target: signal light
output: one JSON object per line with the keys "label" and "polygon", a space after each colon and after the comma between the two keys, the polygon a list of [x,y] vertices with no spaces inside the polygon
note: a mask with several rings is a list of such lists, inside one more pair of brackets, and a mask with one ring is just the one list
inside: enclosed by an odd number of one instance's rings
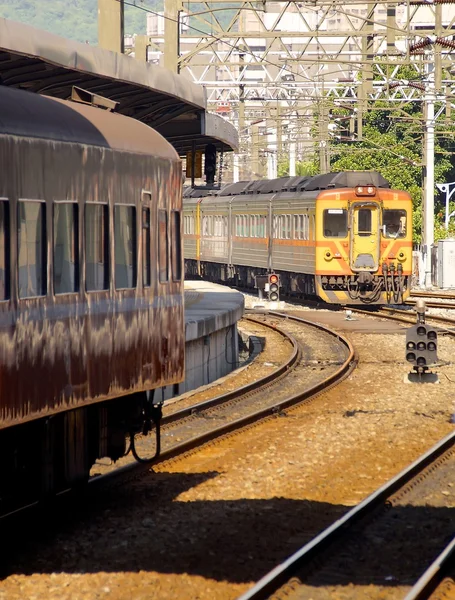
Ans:
{"label": "signal light", "polygon": [[206,176],[206,184],[210,185],[214,184],[216,169],[216,163],[217,157],[216,146],[213,144],[207,144],[205,148],[205,162],[204,173]]}
{"label": "signal light", "polygon": [[406,360],[419,369],[426,369],[437,362],[437,331],[425,324],[418,324],[409,328],[406,333]]}
{"label": "signal light", "polygon": [[268,274],[268,288],[267,292],[269,301],[279,301],[279,276],[276,274]]}

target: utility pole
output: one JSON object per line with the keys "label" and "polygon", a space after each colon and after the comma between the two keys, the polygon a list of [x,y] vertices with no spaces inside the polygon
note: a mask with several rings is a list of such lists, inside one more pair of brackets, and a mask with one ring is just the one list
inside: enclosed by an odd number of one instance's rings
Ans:
{"label": "utility pole", "polygon": [[164,28],[164,67],[175,73],[179,73],[180,69],[179,61],[180,51],[180,13],[182,9],[182,4],[181,0],[164,0],[164,17],[165,21]]}
{"label": "utility pole", "polygon": [[434,160],[435,154],[434,150],[435,134],[435,90],[434,65],[429,64],[428,67],[428,79],[425,94],[425,139],[424,150],[425,154],[424,167],[424,228],[423,232],[425,267],[424,287],[428,288],[432,286],[432,248],[434,241],[434,189],[435,185],[434,172]]}
{"label": "utility pole", "polygon": [[100,48],[123,54],[124,52],[124,0],[98,0],[98,44]]}

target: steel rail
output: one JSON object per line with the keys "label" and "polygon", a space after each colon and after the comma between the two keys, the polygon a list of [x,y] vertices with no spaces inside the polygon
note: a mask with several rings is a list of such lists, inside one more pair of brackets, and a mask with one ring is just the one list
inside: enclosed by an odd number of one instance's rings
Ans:
{"label": "steel rail", "polygon": [[437,588],[445,576],[448,570],[453,568],[455,561],[455,537],[438,556],[435,560],[422,575],[406,596],[404,600],[427,600]]}
{"label": "steel rail", "polygon": [[281,564],[276,567],[266,575],[249,590],[241,596],[238,600],[265,600],[287,582],[303,567],[316,557],[321,552],[345,534],[346,530],[355,524],[361,519],[385,503],[389,497],[403,487],[413,478],[448,450],[455,445],[455,431],[444,438],[424,454],[355,507],[348,512]]}
{"label": "steel rail", "polygon": [[[354,307],[350,308],[352,312],[375,318],[383,318],[397,321],[408,324],[415,325],[416,323],[416,311],[411,311],[403,310],[387,307],[381,307],[381,309],[375,312],[363,309]],[[426,314],[425,319],[428,320],[432,320],[446,325],[455,327],[455,319],[450,318],[437,315],[432,315]],[[455,332],[449,329],[445,329],[445,333],[451,336],[455,336]],[[409,316],[411,318],[405,318]]]}
{"label": "steel rail", "polygon": [[416,292],[411,292],[411,297],[422,298],[426,298],[433,299],[437,298],[455,300],[455,294],[450,294],[452,293],[445,294],[432,292],[418,291],[414,291]]}
{"label": "steel rail", "polygon": [[[432,308],[451,309],[455,309],[455,303],[453,302],[446,302],[426,301],[425,304],[428,307]],[[407,300],[406,299],[405,304],[411,306],[415,306],[417,301],[413,300]],[[441,300],[443,300],[442,297]]]}

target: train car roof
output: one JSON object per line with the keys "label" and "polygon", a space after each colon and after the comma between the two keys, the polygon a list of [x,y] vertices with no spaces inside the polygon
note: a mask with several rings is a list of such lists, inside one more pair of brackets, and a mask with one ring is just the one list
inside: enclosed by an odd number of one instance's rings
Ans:
{"label": "train car roof", "polygon": [[207,196],[233,196],[267,194],[274,194],[286,192],[310,192],[344,188],[353,188],[357,186],[373,185],[378,188],[389,189],[391,184],[377,171],[346,171],[323,174],[312,176],[291,176],[268,180],[260,180],[244,181],[228,184],[220,190],[210,190],[201,188],[187,189],[184,195],[185,198],[199,198]]}
{"label": "train car roof", "polygon": [[45,139],[55,141],[103,147],[121,151],[147,155],[176,161],[180,158],[173,147],[158,133],[147,125],[131,118],[82,104],[70,102],[0,85],[0,135],[12,135],[21,137]]}

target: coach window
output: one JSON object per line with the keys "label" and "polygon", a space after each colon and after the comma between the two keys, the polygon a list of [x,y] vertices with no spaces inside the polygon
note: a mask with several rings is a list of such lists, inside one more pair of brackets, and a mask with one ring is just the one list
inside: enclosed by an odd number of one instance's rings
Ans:
{"label": "coach window", "polygon": [[10,258],[9,253],[10,243],[9,230],[10,232],[9,221],[9,205],[8,201],[2,200],[0,202],[0,301],[9,299],[10,295]]}
{"label": "coach window", "polygon": [[86,266],[86,287],[87,291],[97,291],[109,289],[109,276],[108,213],[108,206],[104,204],[92,204],[88,203],[85,208],[85,244]]}
{"label": "coach window", "polygon": [[56,294],[73,293],[79,291],[79,269],[78,246],[78,205],[75,203],[61,203],[59,202],[54,204],[53,226],[54,232],[53,261],[54,293]]}
{"label": "coach window", "polygon": [[402,238],[406,236],[406,210],[383,210],[383,235],[387,238],[394,239],[398,238]]}
{"label": "coach window", "polygon": [[326,209],[323,213],[323,225],[324,237],[335,237],[344,238],[347,234],[347,211],[344,209]]}
{"label": "coach window", "polygon": [[148,288],[151,284],[151,238],[150,215],[150,208],[146,207],[142,207],[142,259],[143,281],[143,286]]}
{"label": "coach window", "polygon": [[159,243],[158,247],[159,271],[159,279],[160,283],[166,283],[169,278],[168,249],[168,222],[167,212],[164,210],[159,210],[158,217],[158,229]]}
{"label": "coach window", "polygon": [[46,250],[47,252],[45,221],[45,204],[42,202],[20,201],[18,205],[18,255],[19,277],[19,297],[24,298],[36,296],[42,296],[46,294]]}
{"label": "coach window", "polygon": [[358,235],[361,237],[371,236],[372,214],[370,209],[358,209]]}
{"label": "coach window", "polygon": [[115,262],[115,284],[117,289],[133,288],[136,287],[137,273],[136,230],[136,209],[134,206],[120,205],[116,205],[114,215],[114,240]]}
{"label": "coach window", "polygon": [[171,216],[171,240],[172,242],[171,247],[172,269],[172,277],[174,281],[181,281],[181,245],[180,222],[180,213],[176,211],[172,211]]}

